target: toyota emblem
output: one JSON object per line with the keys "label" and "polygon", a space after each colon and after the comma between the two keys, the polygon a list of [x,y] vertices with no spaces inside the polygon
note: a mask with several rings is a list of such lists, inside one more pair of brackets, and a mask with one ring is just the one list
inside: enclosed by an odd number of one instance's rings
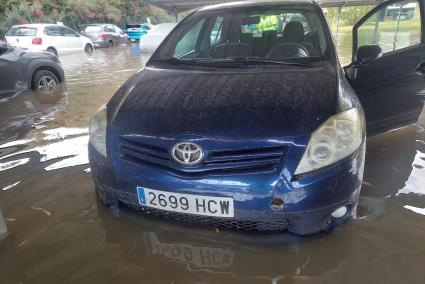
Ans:
{"label": "toyota emblem", "polygon": [[197,164],[202,160],[203,156],[203,152],[201,147],[194,143],[188,142],[181,142],[174,145],[171,151],[171,154],[174,160],[179,163],[185,165],[193,165]]}

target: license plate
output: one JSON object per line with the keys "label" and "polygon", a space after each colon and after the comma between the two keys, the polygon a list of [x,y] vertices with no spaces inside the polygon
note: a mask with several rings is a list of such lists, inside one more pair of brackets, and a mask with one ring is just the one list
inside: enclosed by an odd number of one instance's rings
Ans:
{"label": "license plate", "polygon": [[145,206],[169,211],[216,217],[227,217],[229,218],[234,217],[234,206],[232,198],[224,197],[218,197],[184,194],[162,191],[150,189],[142,187],[137,187],[138,198],[140,204]]}

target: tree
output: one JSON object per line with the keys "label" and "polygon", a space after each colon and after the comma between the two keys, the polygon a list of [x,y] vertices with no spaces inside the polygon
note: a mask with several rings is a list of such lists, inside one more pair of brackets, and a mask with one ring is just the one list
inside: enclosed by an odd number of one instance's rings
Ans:
{"label": "tree", "polygon": [[89,23],[111,23],[123,26],[128,23],[141,23],[146,22],[148,18],[154,23],[167,22],[173,21],[173,17],[163,10],[148,4],[140,0],[42,0],[0,0],[0,36],[2,37],[8,28],[13,25],[32,22],[39,23],[43,22],[52,23],[60,21],[69,26],[78,29],[83,25]]}

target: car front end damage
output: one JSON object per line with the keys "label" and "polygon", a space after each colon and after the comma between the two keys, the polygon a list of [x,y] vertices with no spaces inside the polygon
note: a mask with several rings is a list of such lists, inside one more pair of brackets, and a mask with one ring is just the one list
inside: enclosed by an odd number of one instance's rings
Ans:
{"label": "car front end damage", "polygon": [[[243,230],[276,231],[286,230],[301,235],[306,235],[329,230],[343,223],[355,214],[363,175],[365,148],[365,135],[361,133],[359,145],[347,156],[342,158],[336,162],[311,171],[299,173],[306,153],[313,150],[308,149],[313,135],[268,139],[234,140],[188,135],[173,137],[151,137],[144,135],[131,134],[105,126],[105,134],[108,146],[106,152],[96,146],[97,137],[92,137],[89,146],[90,165],[98,196],[107,205],[117,205],[122,204],[140,209],[144,213],[181,221],[187,224],[197,224]],[[174,159],[172,153],[174,146],[182,141],[190,141],[201,147],[203,152],[202,161],[194,165],[183,165]],[[187,201],[180,203],[176,202],[181,196],[189,198],[195,197],[194,209],[186,211],[180,209],[186,206]],[[157,193],[156,203],[146,205],[145,194]],[[168,208],[160,206],[162,194],[162,203],[168,203]],[[325,125],[326,135],[331,130]],[[232,203],[232,207],[226,202],[229,198]],[[145,192],[140,194],[141,188]]]}

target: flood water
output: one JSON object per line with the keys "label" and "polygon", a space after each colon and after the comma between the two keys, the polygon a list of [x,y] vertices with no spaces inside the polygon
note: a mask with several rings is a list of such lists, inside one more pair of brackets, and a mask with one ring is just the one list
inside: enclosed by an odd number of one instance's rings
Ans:
{"label": "flood water", "polygon": [[[417,124],[368,139],[365,176],[357,218],[331,233],[307,237],[299,237],[289,234],[265,234],[224,231],[213,228],[192,228],[157,219],[145,217],[133,210],[123,209],[118,216],[97,202],[87,163],[88,122],[91,115],[110,98],[119,86],[144,64],[144,59],[134,47],[97,50],[91,57],[81,54],[68,55],[60,57],[66,73],[67,92],[53,101],[41,101],[32,94],[25,94],[0,104],[0,205],[8,230],[8,236],[0,234],[0,264],[0,283],[327,283],[425,283],[425,116],[423,112]],[[340,54],[343,62],[348,62],[350,52],[345,49]]]}

